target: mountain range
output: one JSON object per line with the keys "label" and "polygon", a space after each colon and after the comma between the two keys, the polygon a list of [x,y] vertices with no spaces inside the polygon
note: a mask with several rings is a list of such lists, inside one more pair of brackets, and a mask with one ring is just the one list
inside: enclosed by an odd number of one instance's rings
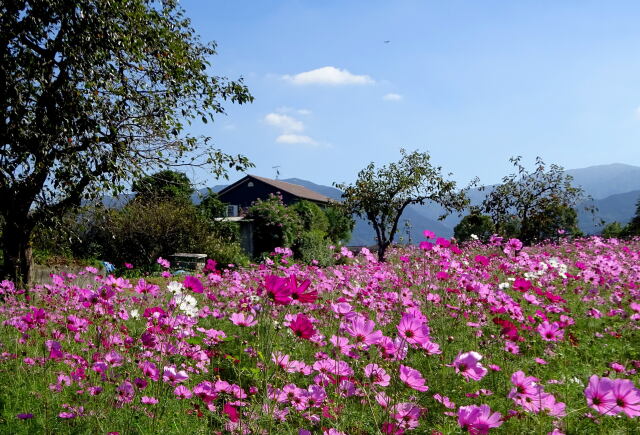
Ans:
{"label": "mountain range", "polygon": [[[573,186],[580,186],[591,199],[582,203],[578,207],[579,226],[585,234],[597,234],[602,230],[601,221],[608,223],[616,221],[626,225],[634,215],[636,202],[640,199],[640,167],[617,163],[613,164],[593,166],[585,168],[566,170],[567,174],[573,176]],[[453,235],[453,229],[462,217],[454,214],[441,221],[437,218],[443,214],[443,209],[436,204],[428,203],[422,205],[414,205],[407,207],[400,220],[396,241],[415,242],[423,240],[422,231],[428,228],[439,236],[448,238]],[[365,219],[357,218],[350,245],[368,245],[374,243],[374,230]],[[280,181],[301,185],[336,200],[341,199],[341,191],[333,187],[314,183],[307,180],[296,178],[288,178]],[[486,186],[484,190],[472,189],[469,193],[471,205],[479,205],[493,186]],[[109,207],[121,207],[133,196],[124,194],[117,197],[105,197],[102,202]],[[198,190],[191,198],[197,204],[208,189]],[[594,215],[583,209],[591,205],[596,207],[597,211]],[[227,185],[217,185],[210,188],[216,193]]]}

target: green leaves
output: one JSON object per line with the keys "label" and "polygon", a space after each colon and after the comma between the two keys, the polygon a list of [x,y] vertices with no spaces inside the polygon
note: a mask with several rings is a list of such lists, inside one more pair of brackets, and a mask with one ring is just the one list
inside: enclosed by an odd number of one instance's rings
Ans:
{"label": "green leaves", "polygon": [[86,198],[95,198],[104,191],[117,190],[136,175],[178,163],[188,154],[195,156],[188,164],[209,167],[215,176],[226,176],[229,167],[244,170],[252,165],[243,155],[235,157],[207,147],[204,138],[188,137],[183,126],[201,118],[205,123],[224,112],[221,101],[228,100],[242,104],[254,100],[242,80],[234,81],[208,74],[209,57],[215,54],[215,44],[202,43],[176,1],[156,0],[105,1],[101,0],[33,0],[28,2],[4,2],[0,8],[0,50],[4,53],[0,74],[5,91],[0,96],[3,123],[0,132],[4,142],[0,152],[0,195],[4,200],[0,206],[0,215],[18,222],[26,221],[31,210],[37,210],[39,214],[58,213]]}
{"label": "green leaves", "polygon": [[427,199],[441,205],[447,212],[463,210],[468,201],[464,192],[456,192],[456,182],[445,180],[440,167],[433,167],[430,162],[430,154],[416,151],[409,153],[401,148],[401,160],[377,169],[372,162],[366,168],[360,171],[354,185],[333,184],[343,192],[343,208],[349,212],[368,219],[374,228],[378,241],[378,258],[383,261],[385,250],[393,241],[400,217],[407,206],[411,204],[424,204]]}

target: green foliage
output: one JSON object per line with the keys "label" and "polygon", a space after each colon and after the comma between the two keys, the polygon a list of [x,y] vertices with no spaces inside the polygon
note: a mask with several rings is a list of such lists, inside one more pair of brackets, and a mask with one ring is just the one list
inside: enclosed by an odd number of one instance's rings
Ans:
{"label": "green foliage", "polygon": [[[334,264],[333,251],[329,249],[329,243],[325,237],[325,233],[318,230],[314,230],[312,231],[305,231],[296,241],[293,247],[293,251],[296,258],[307,264],[316,264],[323,267],[326,267]],[[317,263],[313,263],[315,259]]]}
{"label": "green foliage", "polygon": [[207,195],[205,196],[197,207],[200,213],[208,219],[212,221],[216,218],[220,217],[224,217],[226,213],[226,208],[227,204],[223,202],[219,199],[218,194],[209,189]]}
{"label": "green foliage", "polygon": [[547,167],[540,157],[536,158],[536,169],[531,173],[520,163],[521,157],[509,159],[517,169],[514,173],[504,177],[501,184],[488,194],[482,205],[483,210],[491,216],[498,233],[507,236],[517,237],[526,244],[545,239],[558,237],[558,230],[563,230],[568,234],[578,235],[577,216],[574,207],[585,197],[582,189],[571,185],[572,177],[566,174],[561,166],[553,164]]}
{"label": "green foliage", "polygon": [[627,226],[626,231],[627,236],[640,236],[640,197],[636,204],[635,214],[631,221]]}
{"label": "green foliage", "polygon": [[474,235],[481,241],[486,242],[491,236],[495,232],[495,228],[491,219],[489,216],[481,214],[479,210],[473,209],[469,215],[464,216],[462,220],[454,227],[454,237],[460,242],[471,240],[471,236]]}
{"label": "green foliage", "polygon": [[292,205],[291,209],[297,213],[300,218],[304,231],[317,231],[325,234],[329,226],[328,218],[320,207],[316,204],[306,200],[302,200]]}
{"label": "green foliage", "polygon": [[126,182],[152,170],[182,163],[208,166],[215,176],[226,176],[228,168],[243,170],[251,166],[246,157],[229,155],[206,145],[209,139],[189,136],[184,127],[194,120],[207,121],[224,112],[221,101],[226,100],[241,104],[251,102],[253,98],[241,80],[233,81],[209,75],[211,58],[215,53],[215,43],[202,43],[176,0],[135,0],[125,1],[81,0],[33,0],[3,2],[0,8],[0,50],[2,54],[2,85],[5,92],[0,93],[3,144],[0,148],[0,214],[5,218],[8,228],[3,234],[3,248],[10,275],[25,278],[30,267],[29,240],[33,228],[47,216],[57,216],[83,199],[96,198],[105,190],[121,191]]}
{"label": "green foliage", "polygon": [[208,237],[203,249],[203,252],[207,254],[208,258],[215,260],[223,268],[230,264],[234,264],[236,266],[248,266],[250,263],[250,259],[243,249],[238,241],[216,235]]}
{"label": "green foliage", "polygon": [[292,209],[283,204],[281,198],[271,194],[267,200],[257,200],[248,211],[247,218],[254,220],[254,240],[256,252],[261,253],[271,253],[275,247],[291,247],[295,241],[303,231],[303,224],[298,214]]}
{"label": "green foliage", "polygon": [[354,219],[339,206],[329,205],[324,210],[328,221],[327,238],[336,244],[348,242],[351,238],[351,234],[355,225]]}
{"label": "green foliage", "polygon": [[626,232],[627,228],[623,225],[616,221],[615,221],[608,224],[603,228],[602,233],[602,237],[609,238],[619,238],[624,236]]}
{"label": "green foliage", "polygon": [[161,202],[140,202],[132,201],[121,210],[106,210],[96,217],[95,225],[92,229],[92,239],[100,245],[104,258],[117,265],[121,265],[125,262],[133,263],[135,267],[145,269],[153,266],[157,258],[161,256],[167,258],[177,252],[203,252],[208,235],[208,229],[193,205],[180,202],[165,201]]}
{"label": "green foliage", "polygon": [[348,212],[368,219],[375,231],[378,243],[378,259],[383,262],[386,250],[394,240],[400,217],[407,206],[411,204],[424,204],[427,199],[442,206],[446,212],[462,210],[468,202],[465,193],[455,191],[456,183],[445,179],[441,172],[441,167],[435,167],[431,165],[429,154],[416,151],[408,153],[402,148],[400,161],[376,169],[373,162],[359,172],[355,184],[334,184],[337,188],[343,191],[344,207]]}
{"label": "green foliage", "polygon": [[176,201],[191,202],[191,196],[195,191],[188,177],[184,173],[170,170],[165,170],[143,177],[133,183],[132,190],[136,195],[135,200],[154,201]]}

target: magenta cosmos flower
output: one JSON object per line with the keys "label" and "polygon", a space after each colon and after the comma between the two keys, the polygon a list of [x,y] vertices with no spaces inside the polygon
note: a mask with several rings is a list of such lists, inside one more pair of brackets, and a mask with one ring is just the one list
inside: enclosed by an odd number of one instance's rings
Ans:
{"label": "magenta cosmos flower", "polygon": [[197,277],[191,276],[186,276],[183,282],[183,286],[186,288],[191,290],[196,293],[203,293],[204,289],[204,288],[201,282]]}
{"label": "magenta cosmos flower", "polygon": [[453,362],[456,372],[461,374],[466,380],[472,379],[478,381],[482,379],[489,371],[479,363],[482,357],[478,352],[470,351],[458,355]]}
{"label": "magenta cosmos flower", "polygon": [[491,409],[488,405],[484,404],[479,406],[475,405],[465,406],[461,406],[458,411],[458,423],[462,428],[472,434],[488,434],[489,429],[501,426],[502,424],[500,412],[491,413]]}
{"label": "magenta cosmos flower", "polygon": [[314,336],[316,332],[311,322],[307,316],[303,314],[298,314],[294,321],[291,322],[289,326],[295,335],[300,338],[307,339],[307,340]]}
{"label": "magenta cosmos flower", "polygon": [[537,330],[544,341],[558,341],[563,339],[564,335],[564,331],[559,326],[558,322],[549,323],[548,321],[543,321],[537,328]]}
{"label": "magenta cosmos flower", "polygon": [[399,372],[400,370],[400,377],[401,381],[411,388],[417,391],[424,392],[428,391],[429,387],[425,385],[425,380],[422,376],[419,371],[407,366],[400,365]]}
{"label": "magenta cosmos flower", "polygon": [[292,291],[291,286],[291,282],[288,278],[284,278],[274,275],[269,275],[265,277],[264,286],[267,296],[277,305],[289,305],[292,301],[290,296]]}

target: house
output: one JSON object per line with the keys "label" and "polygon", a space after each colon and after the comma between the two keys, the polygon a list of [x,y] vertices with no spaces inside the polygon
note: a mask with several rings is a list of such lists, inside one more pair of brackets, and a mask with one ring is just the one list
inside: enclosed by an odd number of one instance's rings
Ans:
{"label": "house", "polygon": [[228,216],[238,216],[243,211],[247,209],[258,199],[267,199],[270,194],[280,194],[285,205],[290,205],[301,200],[306,200],[315,203],[320,206],[325,206],[333,200],[326,196],[302,186],[277,180],[252,175],[248,175],[218,192],[218,198],[223,202],[229,204],[228,210],[229,210]]}
{"label": "house", "polygon": [[248,175],[243,178],[219,191],[217,196],[222,202],[227,203],[227,217],[218,219],[223,221],[236,222],[240,229],[240,240],[243,250],[252,256],[256,255],[253,239],[253,221],[243,217],[249,207],[258,199],[266,199],[272,194],[281,196],[284,204],[288,206],[302,200],[309,201],[323,207],[333,200],[326,196],[302,186],[277,180],[252,175]]}

